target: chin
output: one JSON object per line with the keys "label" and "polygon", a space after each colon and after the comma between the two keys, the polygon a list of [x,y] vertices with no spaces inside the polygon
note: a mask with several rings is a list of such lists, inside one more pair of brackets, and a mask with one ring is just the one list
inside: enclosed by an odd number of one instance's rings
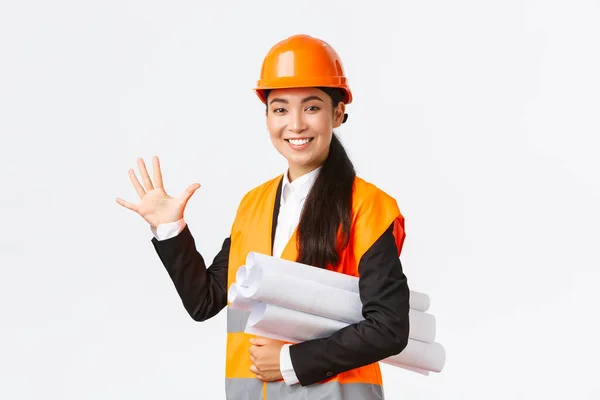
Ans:
{"label": "chin", "polygon": [[287,159],[290,164],[294,164],[294,165],[303,167],[306,166],[310,165],[315,162],[314,161],[312,157],[304,157],[292,156],[288,156]]}

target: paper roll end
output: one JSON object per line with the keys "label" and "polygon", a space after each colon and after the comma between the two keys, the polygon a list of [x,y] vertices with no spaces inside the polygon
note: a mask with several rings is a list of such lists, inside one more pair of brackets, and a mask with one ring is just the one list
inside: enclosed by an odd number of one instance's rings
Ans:
{"label": "paper roll end", "polygon": [[439,343],[440,348],[441,360],[440,369],[439,367],[439,372],[442,372],[446,362],[446,349],[440,344]]}
{"label": "paper roll end", "polygon": [[234,303],[235,299],[237,296],[237,287],[235,283],[233,283],[230,287],[228,291],[227,298],[230,303]]}

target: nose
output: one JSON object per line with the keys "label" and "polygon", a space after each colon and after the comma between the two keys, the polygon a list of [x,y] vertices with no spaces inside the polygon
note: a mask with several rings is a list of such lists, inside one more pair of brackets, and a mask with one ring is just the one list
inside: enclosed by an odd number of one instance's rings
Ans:
{"label": "nose", "polygon": [[289,114],[290,118],[288,125],[288,130],[291,132],[296,133],[300,133],[307,129],[307,125],[302,112],[294,112]]}

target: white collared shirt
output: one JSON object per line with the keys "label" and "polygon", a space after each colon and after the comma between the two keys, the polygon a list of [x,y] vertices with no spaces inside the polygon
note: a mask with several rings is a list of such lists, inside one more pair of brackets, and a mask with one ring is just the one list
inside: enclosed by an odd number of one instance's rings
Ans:
{"label": "white collared shirt", "polygon": [[282,188],[280,200],[280,207],[273,246],[273,256],[280,257],[284,249],[298,225],[301,214],[306,198],[312,187],[321,167],[320,167],[290,182],[287,173],[283,176]]}
{"label": "white collared shirt", "polygon": [[[298,224],[305,201],[321,168],[320,167],[290,182],[288,175],[288,171],[283,175],[282,188],[280,199],[280,208],[278,216],[273,245],[273,256],[280,257],[296,228]],[[282,375],[286,384],[291,385],[298,383],[299,381],[294,371],[289,352],[290,345],[287,344],[282,347],[280,355],[280,367]],[[152,232],[157,240],[165,240],[173,237],[177,235],[182,231],[186,224],[183,218],[181,220],[165,224],[161,224],[157,229],[151,227]]]}

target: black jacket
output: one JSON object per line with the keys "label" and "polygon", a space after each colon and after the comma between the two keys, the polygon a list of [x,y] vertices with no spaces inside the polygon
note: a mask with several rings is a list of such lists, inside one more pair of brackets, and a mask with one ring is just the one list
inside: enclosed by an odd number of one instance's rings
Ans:
{"label": "black jacket", "polygon": [[[409,288],[399,259],[391,226],[364,255],[359,263],[359,291],[363,306],[363,321],[347,326],[326,338],[307,341],[290,346],[290,355],[293,367],[300,384],[304,386],[319,382],[334,375],[378,361],[400,352],[406,347],[409,333]],[[151,238],[158,255],[172,280],[186,310],[195,321],[204,321],[218,314],[227,304],[228,259],[231,239],[227,237],[223,242],[222,247],[208,269],[202,256],[196,249],[194,239],[187,224],[180,234],[175,237],[161,241]],[[275,203],[271,243],[273,243],[276,222],[279,211],[279,200]],[[280,198],[281,182],[276,197]]]}

